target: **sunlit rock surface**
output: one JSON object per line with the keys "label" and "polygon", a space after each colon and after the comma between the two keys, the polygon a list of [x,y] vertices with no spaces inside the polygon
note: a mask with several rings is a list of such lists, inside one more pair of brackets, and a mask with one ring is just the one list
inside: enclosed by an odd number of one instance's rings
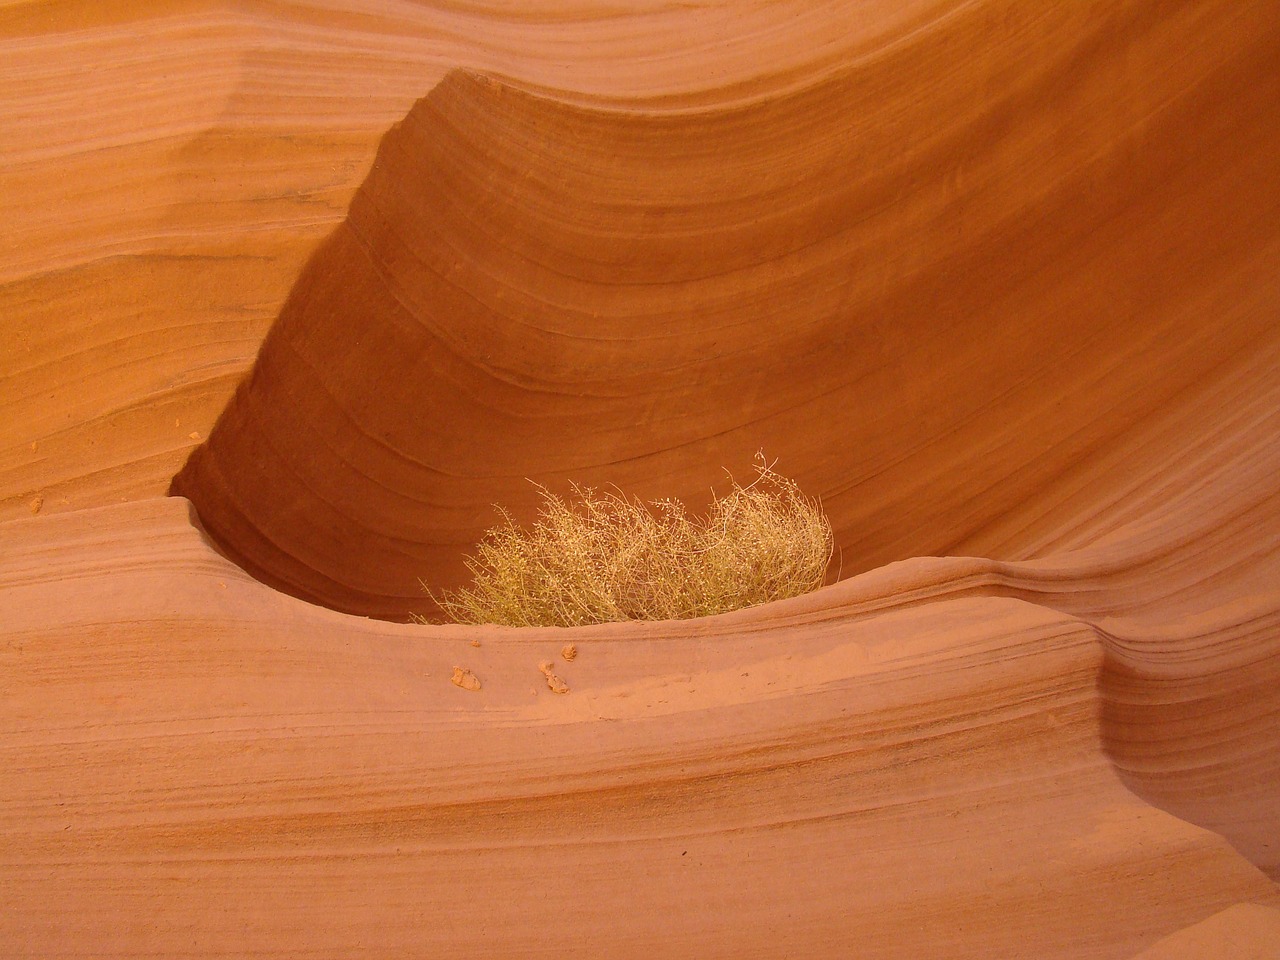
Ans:
{"label": "sunlit rock surface", "polygon": [[[1280,954],[1280,46],[1280,4],[870,2],[646,5],[333,2],[18,3],[0,8],[0,545],[0,953],[10,956],[1258,957]],[[839,548],[827,588],[806,597],[700,621],[548,631],[395,623],[430,606],[418,585],[454,586],[497,501],[528,517],[537,489],[576,481],[704,503],[762,449],[826,507]],[[538,665],[551,660],[568,693],[554,693]]]}

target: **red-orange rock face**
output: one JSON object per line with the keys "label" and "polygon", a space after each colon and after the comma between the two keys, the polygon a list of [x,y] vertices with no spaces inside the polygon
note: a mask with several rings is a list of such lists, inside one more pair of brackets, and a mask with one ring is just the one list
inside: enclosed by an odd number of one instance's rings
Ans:
{"label": "red-orange rock face", "polygon": [[[13,3],[0,12],[0,184],[11,226],[0,246],[0,937],[4,956],[188,955],[1270,957],[1280,948],[1280,306],[1280,6],[1226,3],[793,3],[618,9],[589,0],[524,9],[345,2],[280,5]],[[548,631],[396,624],[426,605],[417,580],[448,588],[500,502],[527,518],[541,485],[614,484],[629,494],[703,502],[761,448],[825,506],[840,550],[831,585],[810,596],[707,620]]]}

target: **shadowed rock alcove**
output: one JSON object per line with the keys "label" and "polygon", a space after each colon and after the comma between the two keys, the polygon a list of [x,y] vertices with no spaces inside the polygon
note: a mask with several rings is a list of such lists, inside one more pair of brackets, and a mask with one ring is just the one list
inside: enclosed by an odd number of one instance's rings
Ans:
{"label": "shadowed rock alcove", "polygon": [[[1117,10],[1063,44],[1065,7],[1030,23],[1016,39],[990,30],[983,7],[914,42],[786,96],[721,108],[578,103],[455,70],[387,134],[347,217],[303,269],[246,382],[171,487],[193,501],[209,533],[231,557],[268,584],[333,609],[391,619],[430,609],[418,582],[452,588],[466,575],[461,562],[504,503],[524,520],[537,503],[529,479],[561,491],[571,481],[703,505],[727,469],[744,476],[758,448],[822,502],[833,523],[844,576],[911,556],[953,554],[1017,560],[1072,546],[1110,489],[1123,490],[1165,455],[1137,439],[1194,406],[1196,386],[1269,330],[1270,317],[1229,307],[1257,284],[1256,236],[1280,186],[1240,144],[1270,133],[1274,91],[1220,65],[1183,20],[1119,22],[1141,12]],[[1134,92],[1128,111],[1102,109],[1118,84]],[[1175,49],[1184,61],[1175,77],[1148,68]],[[959,78],[938,63],[982,53]]]}

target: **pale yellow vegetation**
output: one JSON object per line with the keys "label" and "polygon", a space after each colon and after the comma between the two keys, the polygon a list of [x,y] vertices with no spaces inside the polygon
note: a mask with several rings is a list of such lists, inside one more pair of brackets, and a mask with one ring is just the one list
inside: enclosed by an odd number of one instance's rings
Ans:
{"label": "pale yellow vegetation", "polygon": [[818,502],[803,495],[794,481],[780,475],[761,457],[754,481],[714,500],[705,519],[691,517],[679,501],[663,500],[647,504],[620,494],[574,486],[574,503],[540,488],[543,504],[533,528],[523,529],[500,507],[503,523],[489,530],[468,563],[474,584],[434,598],[445,615],[458,622],[530,626],[571,626],[618,621],[684,619],[716,614],[803,594],[821,586],[833,549],[832,530]]}

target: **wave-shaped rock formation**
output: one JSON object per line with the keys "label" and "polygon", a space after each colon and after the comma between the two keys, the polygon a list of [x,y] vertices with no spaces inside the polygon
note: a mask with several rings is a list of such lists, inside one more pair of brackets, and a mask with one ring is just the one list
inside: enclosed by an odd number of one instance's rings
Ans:
{"label": "wave-shaped rock formation", "polygon": [[1168,451],[1139,437],[1196,408],[1215,375],[1275,340],[1274,315],[1257,298],[1275,294],[1271,217],[1277,208],[1275,87],[1257,81],[1275,52],[1275,35],[1245,18],[1158,17],[1139,3],[1082,22],[1074,6],[1036,14],[1018,31],[996,29],[994,4],[979,4],[803,90],[724,108],[585,107],[463,72],[451,73],[387,135],[347,217],[303,270],[248,379],[176,483],[229,554],[271,585],[345,611],[399,618],[425,603],[419,582],[452,587],[465,576],[460,557],[495,519],[495,501],[527,517],[540,484],[614,484],[629,493],[704,502],[726,466],[742,473],[761,447],[825,503],[848,574],[911,556],[950,553],[1016,559],[1085,544],[1100,522],[1095,510],[1167,464]]}
{"label": "wave-shaped rock formation", "polygon": [[[260,7],[172,0],[143,13],[90,3],[12,3],[0,10],[0,182],[12,224],[0,251],[0,954],[7,956],[543,956],[1263,958],[1280,952],[1280,313],[1280,8],[1272,3],[766,3],[623,9],[586,0],[508,14],[486,4],[290,3]],[[761,447],[826,506],[841,550],[832,584],[811,595],[707,620],[552,630],[389,623],[422,606],[417,579],[448,587],[499,501],[527,515],[538,483],[592,482],[696,503]],[[538,667],[549,659],[569,690],[557,695]],[[449,682],[456,667],[479,679],[475,691]]]}

